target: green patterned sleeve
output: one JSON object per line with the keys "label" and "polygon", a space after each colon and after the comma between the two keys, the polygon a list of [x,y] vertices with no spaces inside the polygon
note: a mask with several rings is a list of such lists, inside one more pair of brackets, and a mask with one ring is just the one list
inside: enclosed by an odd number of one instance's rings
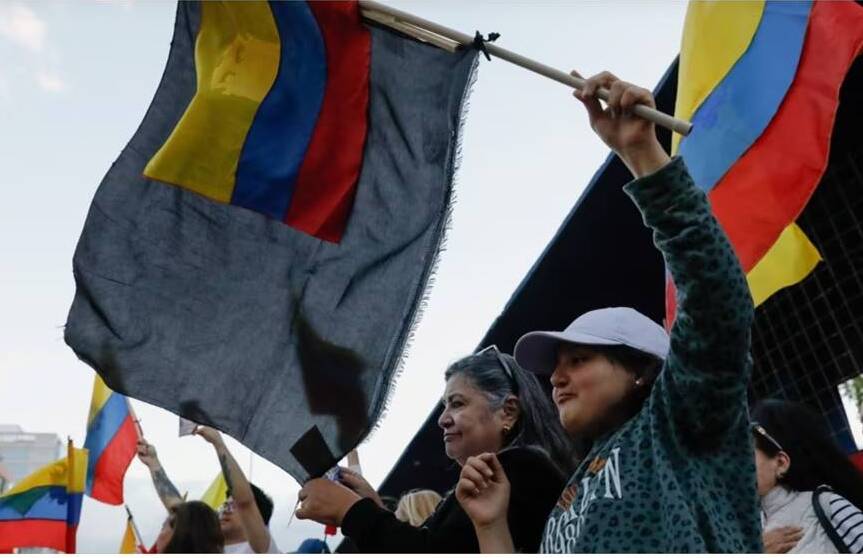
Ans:
{"label": "green patterned sleeve", "polygon": [[745,277],[730,242],[712,213],[706,195],[695,186],[682,159],[677,157],[661,169],[626,186],[625,191],[641,210],[645,224],[653,231],[654,243],[663,255],[677,291],[677,315],[671,331],[670,352],[652,395],[661,399],[662,408],[686,441],[700,445],[714,443],[747,415],[746,390],[751,368],[750,349],[750,330],[753,317],[752,300]]}

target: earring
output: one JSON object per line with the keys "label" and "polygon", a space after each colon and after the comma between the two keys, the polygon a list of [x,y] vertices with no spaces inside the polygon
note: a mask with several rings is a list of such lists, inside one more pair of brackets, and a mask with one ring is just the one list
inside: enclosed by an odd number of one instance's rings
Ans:
{"label": "earring", "polygon": [[507,425],[505,425],[502,429],[504,437],[505,436],[507,436],[509,434],[511,427]]}

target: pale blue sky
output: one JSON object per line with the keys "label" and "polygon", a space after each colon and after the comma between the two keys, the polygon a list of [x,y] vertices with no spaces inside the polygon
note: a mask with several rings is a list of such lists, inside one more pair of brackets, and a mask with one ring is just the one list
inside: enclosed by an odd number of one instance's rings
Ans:
{"label": "pale blue sky", "polygon": [[[93,374],[62,342],[62,328],[74,290],[71,265],[73,251],[96,186],[141,121],[159,81],[171,40],[175,3],[158,1],[111,2],[3,0],[0,4],[0,188],[0,388],[0,423],[20,424],[25,430],[52,432],[83,442]],[[468,115],[453,224],[426,309],[387,414],[371,440],[359,447],[364,468],[371,482],[380,483],[443,390],[442,371],[448,363],[472,350],[554,233],[608,152],[590,133],[583,112],[564,87],[499,61],[482,62]],[[652,88],[677,53],[685,9],[683,2],[399,2],[396,6],[470,33],[476,30],[501,32],[501,45],[565,70],[576,68],[585,75],[608,69],[629,80]],[[178,438],[175,416],[140,402],[135,405],[148,437],[158,446],[167,470],[182,491],[198,498],[219,467],[210,449],[198,439]],[[259,457],[252,464],[252,478],[277,499],[272,531],[283,550],[293,550],[302,538],[321,535],[322,527],[303,521],[286,526],[296,498],[296,482]],[[78,536],[81,552],[116,552],[124,527],[124,511],[87,499]],[[164,515],[143,467],[135,461],[126,478],[127,499],[148,542],[152,542]],[[234,443],[239,462],[249,467],[249,451]]]}

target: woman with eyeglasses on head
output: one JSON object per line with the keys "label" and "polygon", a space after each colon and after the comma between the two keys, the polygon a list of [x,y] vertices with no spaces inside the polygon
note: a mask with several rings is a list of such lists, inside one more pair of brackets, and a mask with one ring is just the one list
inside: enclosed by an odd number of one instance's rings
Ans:
{"label": "woman with eyeglasses on head", "polygon": [[[523,370],[511,356],[499,352],[495,346],[450,365],[445,374],[446,386],[442,402],[444,407],[437,424],[442,428],[446,455],[462,466],[470,457],[486,452],[496,453],[512,485],[510,503],[504,512],[513,527],[511,539],[515,550],[532,553],[537,551],[545,519],[555,502],[574,463],[570,440],[557,421],[551,404],[534,375]],[[310,480],[300,492],[301,505],[296,517],[341,526],[342,532],[354,542],[359,552],[450,553],[476,553],[479,548],[473,525],[453,494],[449,493],[419,528],[400,521],[380,503],[380,498],[362,477],[346,469],[342,469],[342,484],[323,479]]]}
{"label": "woman with eyeglasses on head", "polygon": [[[593,131],[613,149],[637,179],[623,188],[641,212],[677,288],[677,318],[668,337],[662,327],[631,308],[606,308],[582,314],[563,332],[532,332],[521,338],[513,354],[525,369],[549,375],[561,424],[574,439],[587,439],[592,447],[571,478],[546,522],[540,553],[750,553],[762,550],[747,402],[747,385],[751,369],[749,354],[753,306],[747,283],[730,243],[712,213],[705,193],[694,184],[681,158],[670,159],[656,137],[653,124],[633,114],[635,104],[656,107],[651,93],[604,73],[589,79],[576,97],[585,105]],[[471,517],[483,552],[512,553],[511,524],[504,513],[510,494],[508,475],[494,455],[484,454],[467,460],[455,493]],[[602,107],[596,93],[601,86],[610,92],[606,108]],[[632,278],[633,288],[638,288],[638,277]]]}
{"label": "woman with eyeglasses on head", "polygon": [[752,411],[752,430],[754,435],[758,493],[761,504],[765,553],[860,553],[863,549],[863,478],[829,433],[823,419],[799,403],[777,400],[765,400],[757,404]]}

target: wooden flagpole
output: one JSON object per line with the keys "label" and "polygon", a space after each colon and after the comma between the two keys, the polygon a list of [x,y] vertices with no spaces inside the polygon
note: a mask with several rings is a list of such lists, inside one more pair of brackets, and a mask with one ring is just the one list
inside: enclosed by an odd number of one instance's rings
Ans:
{"label": "wooden flagpole", "polygon": [[[71,496],[76,476],[74,453],[74,445],[71,437],[67,435],[67,479],[66,492]],[[67,503],[67,514],[65,544],[65,552],[68,554],[76,554],[76,530],[71,527],[69,523],[69,514],[71,510],[71,503]],[[71,497],[68,501],[71,502]]]}
{"label": "wooden flagpole", "polygon": [[140,442],[144,440],[144,434],[141,426],[140,421],[134,411],[130,401],[128,397],[126,397],[128,411],[132,419],[136,429],[138,440]]}
{"label": "wooden flagpole", "polygon": [[347,456],[348,464],[348,468],[361,475],[362,471],[360,463],[357,449],[355,449],[350,451]]}
{"label": "wooden flagpole", "polygon": [[[449,50],[453,50],[452,42],[463,47],[473,45],[475,37],[372,0],[358,0],[364,17],[370,20],[393,28],[421,40]],[[484,45],[488,54],[509,62],[573,88],[581,90],[585,84],[585,80],[503,48],[487,41]],[[656,124],[685,136],[691,131],[693,124],[644,105],[636,105],[633,112],[637,115]],[[609,94],[608,89],[600,88],[596,95],[601,99],[607,101]]]}

